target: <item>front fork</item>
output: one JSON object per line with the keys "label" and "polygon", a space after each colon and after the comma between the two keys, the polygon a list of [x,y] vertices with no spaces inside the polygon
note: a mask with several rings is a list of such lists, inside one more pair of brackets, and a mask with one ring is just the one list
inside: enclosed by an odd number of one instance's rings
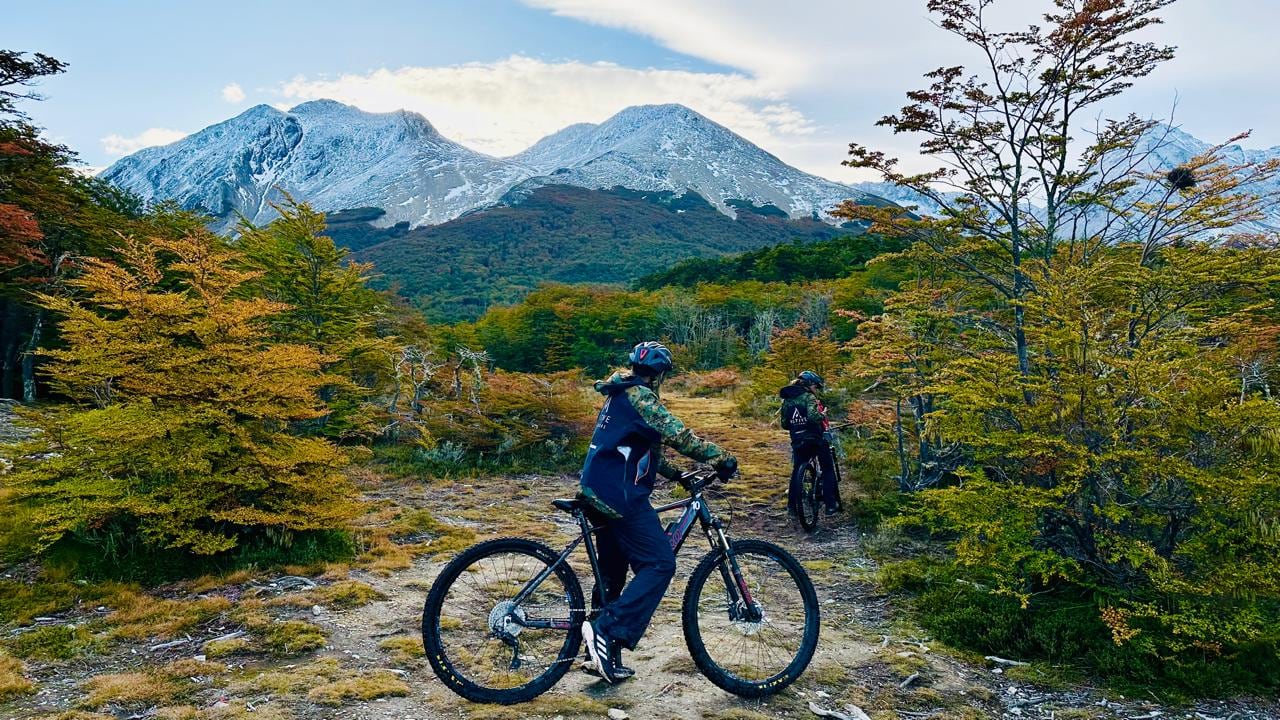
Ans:
{"label": "front fork", "polygon": [[721,522],[718,518],[711,518],[707,524],[707,533],[714,551],[718,548],[723,554],[723,558],[718,567],[727,594],[728,616],[730,621],[761,622],[764,613],[752,596],[744,575]]}

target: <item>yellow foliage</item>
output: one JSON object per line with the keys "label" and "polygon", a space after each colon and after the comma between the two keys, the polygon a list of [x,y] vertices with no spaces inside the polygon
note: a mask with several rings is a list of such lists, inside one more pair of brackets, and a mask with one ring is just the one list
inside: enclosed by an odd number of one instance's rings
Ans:
{"label": "yellow foliage", "polygon": [[197,231],[180,238],[125,238],[118,260],[84,258],[80,274],[68,281],[76,293],[73,297],[42,295],[39,302],[63,317],[60,329],[65,348],[49,351],[48,374],[55,389],[90,406],[54,409],[39,418],[44,431],[35,449],[53,453],[19,463],[10,481],[20,502],[31,511],[42,549],[74,530],[115,540],[126,537],[158,549],[181,549],[205,556],[230,550],[248,534],[287,546],[295,533],[341,529],[354,513],[350,483],[341,471],[348,456],[329,441],[295,435],[290,425],[324,414],[317,392],[333,380],[320,369],[327,358],[311,347],[270,342],[268,322],[287,307],[265,299],[240,297],[236,291],[257,273],[236,269],[237,251],[209,232]]}

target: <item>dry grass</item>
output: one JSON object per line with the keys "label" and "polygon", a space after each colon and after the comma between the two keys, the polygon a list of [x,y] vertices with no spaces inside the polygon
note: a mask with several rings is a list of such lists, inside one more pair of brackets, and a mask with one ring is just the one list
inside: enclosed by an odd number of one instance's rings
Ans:
{"label": "dry grass", "polygon": [[606,716],[610,707],[626,707],[617,699],[613,699],[607,704],[580,694],[547,693],[527,703],[513,706],[487,705],[476,705],[467,707],[468,720],[522,720],[535,717],[544,718],[586,716],[598,718]]}
{"label": "dry grass", "polygon": [[344,580],[303,593],[286,595],[268,600],[265,604],[269,606],[281,606],[303,608],[308,608],[314,605],[345,609],[360,607],[369,603],[386,599],[386,596],[367,584],[352,580]]}
{"label": "dry grass", "polygon": [[290,668],[263,672],[251,678],[238,680],[229,686],[229,691],[233,694],[263,693],[280,696],[303,693],[315,687],[335,680],[340,677],[343,671],[337,660],[332,658],[324,658],[308,664]]}
{"label": "dry grass", "polygon": [[87,680],[82,687],[89,692],[88,697],[81,703],[83,707],[97,709],[109,704],[128,706],[151,706],[166,703],[181,695],[182,690],[174,681],[157,673],[143,672],[98,675]]}
{"label": "dry grass", "polygon": [[398,665],[409,665],[414,664],[416,660],[425,656],[425,651],[421,640],[412,636],[395,636],[382,641],[379,646],[383,650],[389,653],[391,661]]}
{"label": "dry grass", "polygon": [[187,591],[194,595],[207,593],[212,590],[226,587],[242,585],[256,578],[259,574],[250,570],[238,570],[230,573],[217,575],[206,575],[189,582],[186,587]]}
{"label": "dry grass", "polygon": [[31,693],[35,690],[35,685],[26,677],[24,664],[19,659],[0,654],[0,702]]}
{"label": "dry grass", "polygon": [[409,695],[410,687],[394,673],[384,670],[376,670],[371,672],[363,672],[312,688],[307,694],[307,698],[313,702],[324,705],[336,706],[350,700],[366,701],[389,696],[401,697]]}
{"label": "dry grass", "polygon": [[[250,632],[259,642],[259,649],[278,657],[297,655],[325,647],[329,632],[314,624],[303,620],[274,620],[265,610],[266,604],[256,600],[245,600],[230,612],[230,618]],[[217,650],[232,652],[243,650],[244,646],[228,645]]]}
{"label": "dry grass", "polygon": [[187,679],[203,677],[215,678],[227,673],[227,668],[225,664],[198,660],[193,658],[184,658],[170,663],[160,668],[159,673],[173,679]]}
{"label": "dry grass", "polygon": [[743,708],[726,708],[720,710],[703,712],[702,717],[705,720],[772,720],[772,716],[767,715],[751,710]]}
{"label": "dry grass", "polygon": [[389,501],[370,506],[370,511],[357,521],[357,540],[360,553],[356,560],[356,565],[384,576],[389,576],[392,572],[409,568],[414,558],[424,555],[436,557],[453,554],[473,544],[477,538],[474,531],[438,521],[429,511],[403,507]]}
{"label": "dry grass", "polygon": [[245,638],[239,637],[222,640],[212,640],[203,644],[202,651],[208,658],[221,658],[250,650],[252,644]]}
{"label": "dry grass", "polygon": [[231,608],[231,601],[223,597],[207,597],[186,601],[155,598],[144,593],[123,593],[118,598],[115,612],[108,617],[107,622],[113,626],[109,636],[113,638],[136,639],[170,639],[188,632],[200,624],[214,619]]}

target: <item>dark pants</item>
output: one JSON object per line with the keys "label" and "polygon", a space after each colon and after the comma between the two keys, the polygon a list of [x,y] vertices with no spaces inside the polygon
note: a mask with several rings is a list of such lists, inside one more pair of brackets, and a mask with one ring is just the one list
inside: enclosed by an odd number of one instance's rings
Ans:
{"label": "dark pants", "polygon": [[[597,535],[597,552],[607,588],[604,609],[600,612],[597,627],[604,634],[629,649],[634,649],[646,630],[676,570],[675,557],[656,512],[644,501],[633,504],[623,518],[608,520]],[[593,607],[602,605],[597,588],[593,595]],[[634,575],[630,583],[626,583],[628,567]]]}
{"label": "dark pants", "polygon": [[793,461],[792,492],[791,497],[797,498],[800,491],[799,483],[800,477],[800,471],[803,465],[816,455],[821,471],[821,486],[823,500],[828,507],[841,505],[831,446],[825,442],[813,442],[793,446]]}

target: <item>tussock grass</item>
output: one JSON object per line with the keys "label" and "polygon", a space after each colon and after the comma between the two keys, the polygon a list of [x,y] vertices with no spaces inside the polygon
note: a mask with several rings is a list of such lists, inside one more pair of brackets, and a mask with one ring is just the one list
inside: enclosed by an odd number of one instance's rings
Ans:
{"label": "tussock grass", "polygon": [[702,715],[703,720],[772,720],[773,716],[766,715],[756,711],[743,708],[726,708],[718,710],[704,712]]}
{"label": "tussock grass", "polygon": [[436,557],[452,555],[476,542],[476,533],[470,529],[454,526],[438,521],[429,510],[406,508],[389,502],[374,507],[357,522],[356,540],[359,552],[356,559],[356,565],[386,577],[395,571],[409,568],[414,558],[425,555]]}
{"label": "tussock grass", "polygon": [[352,580],[344,580],[303,593],[285,595],[266,601],[264,605],[306,608],[316,605],[335,608],[346,609],[364,606],[372,602],[386,599],[386,596],[368,584]]}
{"label": "tussock grass", "polygon": [[125,706],[151,706],[169,702],[182,694],[181,688],[172,680],[157,673],[147,672],[131,672],[95,676],[84,682],[82,687],[89,692],[88,697],[81,703],[83,707],[97,709],[109,704]]}
{"label": "tussock grass", "polygon": [[0,654],[0,702],[34,692],[36,686],[25,676],[25,666],[21,661],[15,658]]}
{"label": "tussock grass", "polygon": [[576,716],[605,717],[610,707],[624,707],[628,706],[620,699],[614,698],[607,704],[584,695],[572,694],[546,693],[527,703],[513,706],[487,705],[475,705],[467,708],[469,720],[521,720],[532,717],[553,718],[557,716],[571,717]]}
{"label": "tussock grass", "polygon": [[249,640],[243,637],[238,637],[221,640],[213,640],[205,642],[202,646],[202,652],[209,658],[220,658],[248,651],[251,647]]}
{"label": "tussock grass", "polygon": [[406,635],[388,638],[382,641],[379,646],[383,650],[388,652],[393,663],[400,665],[406,665],[413,664],[416,660],[425,656],[425,652],[421,639]]}
{"label": "tussock grass", "polygon": [[202,623],[217,617],[231,608],[231,601],[223,597],[206,597],[187,601],[183,600],[158,599],[144,593],[130,593],[119,596],[117,610],[106,619],[113,627],[109,634],[114,638],[135,639],[168,639],[180,636]]}
{"label": "tussock grass", "polygon": [[298,620],[289,620],[269,625],[260,631],[263,647],[266,651],[276,656],[289,656],[302,654],[325,647],[329,633],[322,628],[309,622]]}
{"label": "tussock grass", "polygon": [[[228,617],[250,632],[259,643],[259,649],[278,657],[298,655],[322,648],[327,642],[328,632],[315,624],[302,620],[274,620],[264,609],[267,604],[257,600],[245,600],[232,610]],[[235,652],[246,649],[242,646],[218,644],[218,651]]]}
{"label": "tussock grass", "polygon": [[251,678],[244,679],[231,683],[229,691],[233,694],[263,693],[280,696],[304,693],[315,687],[336,680],[343,671],[337,660],[332,658],[324,658],[307,664],[291,668],[263,672]]}
{"label": "tussock grass", "polygon": [[367,701],[382,697],[394,696],[399,697],[408,696],[410,687],[394,673],[383,670],[376,670],[371,672],[363,672],[312,688],[307,694],[307,698],[313,702],[324,705],[336,706],[351,700]]}
{"label": "tussock grass", "polygon": [[101,651],[106,643],[85,625],[50,625],[36,628],[7,639],[2,643],[2,647],[17,657],[28,660],[61,661],[70,660],[90,655]]}

